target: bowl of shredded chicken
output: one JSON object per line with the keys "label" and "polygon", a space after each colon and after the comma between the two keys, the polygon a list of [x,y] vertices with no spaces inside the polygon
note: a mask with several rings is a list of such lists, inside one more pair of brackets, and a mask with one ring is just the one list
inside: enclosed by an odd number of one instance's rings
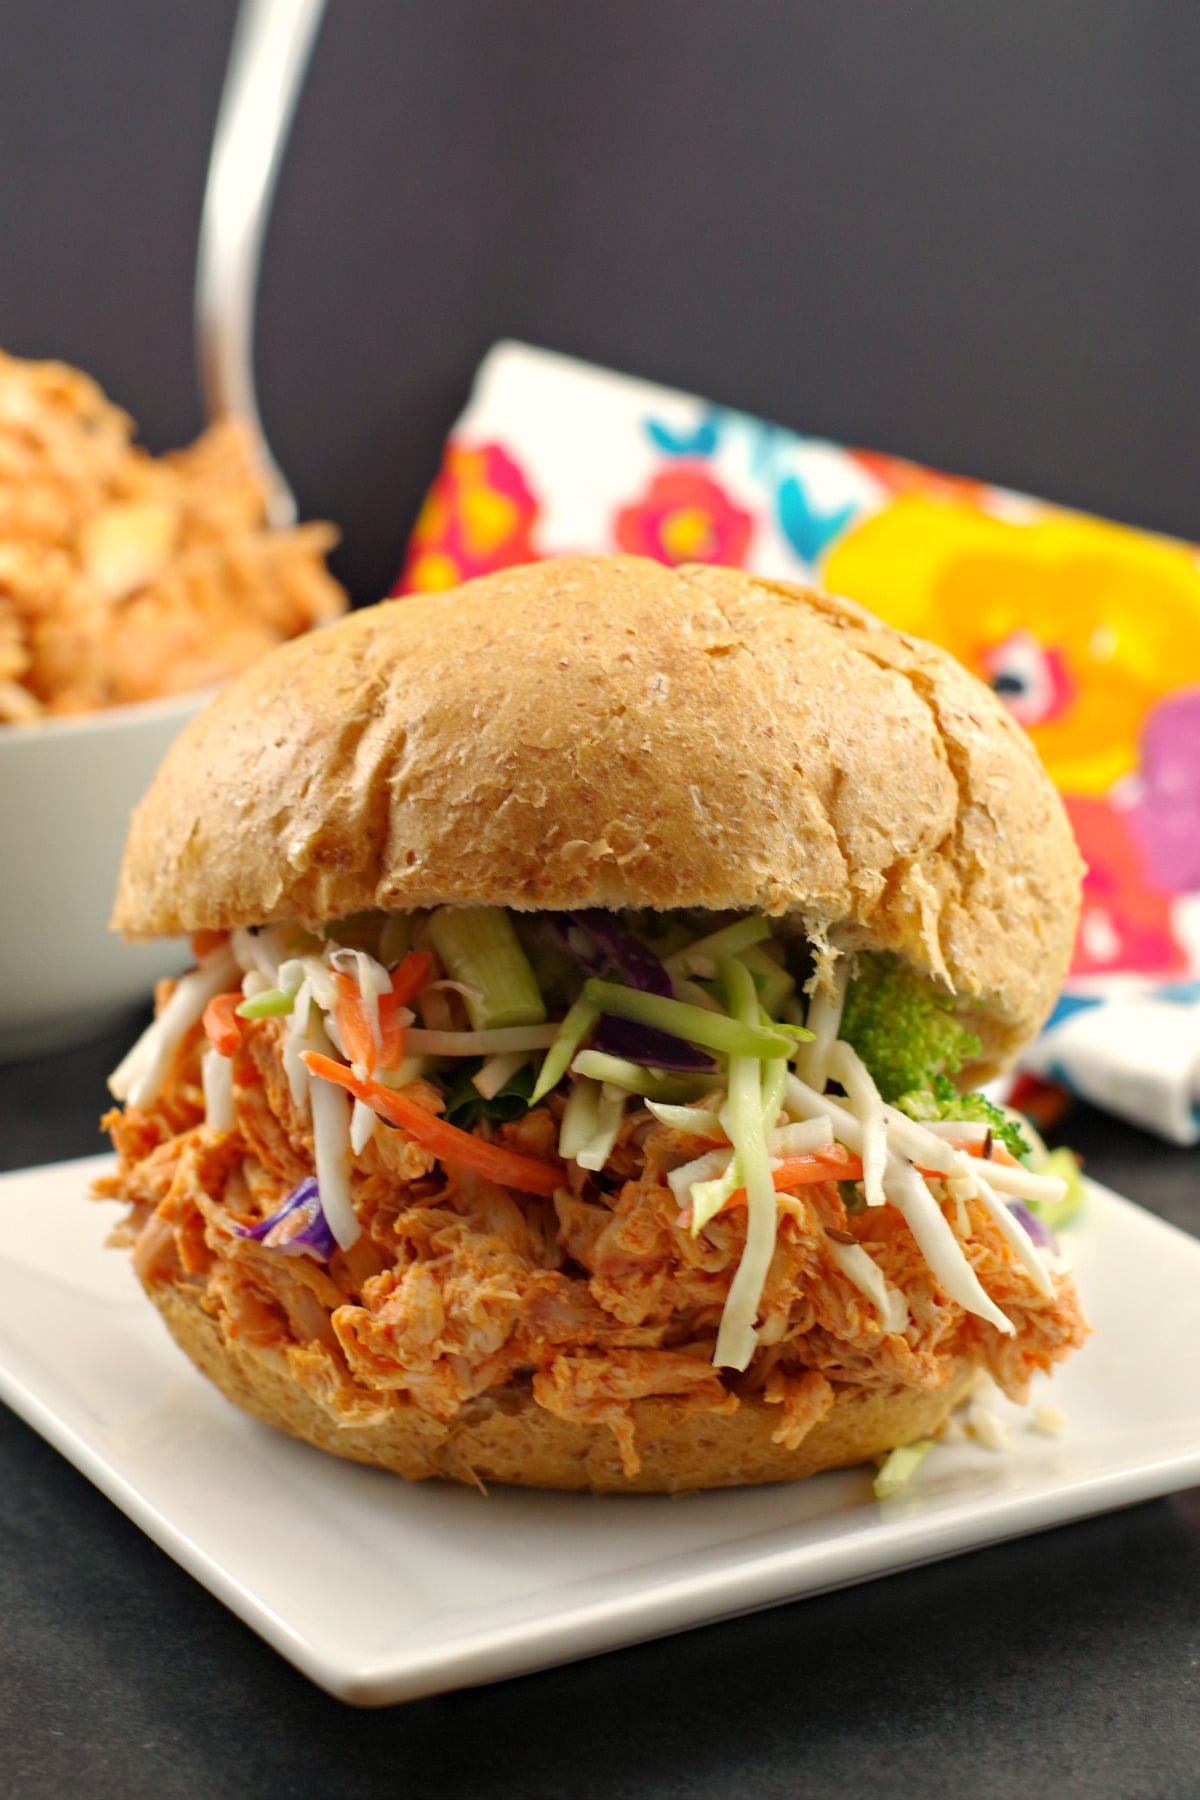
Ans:
{"label": "bowl of shredded chicken", "polygon": [[4,979],[0,989],[0,1057],[23,1056],[86,1034],[118,1008],[144,998],[162,967],[161,955],[123,945],[105,929],[130,811],[175,735],[218,685],[276,645],[343,612],[346,598],[324,564],[337,533],[322,523],[277,532],[266,525],[263,488],[242,430],[229,421],[212,427],[186,449],[156,457],[134,442],[132,422],[88,376],[61,363],[24,361],[0,353],[0,845],[4,858],[0,919]]}

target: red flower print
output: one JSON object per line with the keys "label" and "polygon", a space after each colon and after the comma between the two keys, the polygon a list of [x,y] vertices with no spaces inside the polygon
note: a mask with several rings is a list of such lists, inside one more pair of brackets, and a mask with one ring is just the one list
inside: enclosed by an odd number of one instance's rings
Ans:
{"label": "red flower print", "polygon": [[743,566],[753,530],[753,516],[737,507],[703,468],[675,465],[655,476],[641,500],[617,512],[612,529],[619,548],[672,565],[695,562]]}
{"label": "red flower print", "polygon": [[1172,932],[1171,897],[1149,879],[1139,847],[1124,816],[1103,799],[1081,796],[1063,797],[1079,847],[1088,868],[1084,883],[1082,915],[1071,973],[1075,976],[1120,973],[1176,975],[1188,969],[1188,958]]}
{"label": "red flower print", "polygon": [[499,444],[471,446],[451,441],[412,533],[401,577],[393,591],[398,594],[444,590],[481,574],[540,559],[530,535],[538,516],[538,504],[517,464]]}

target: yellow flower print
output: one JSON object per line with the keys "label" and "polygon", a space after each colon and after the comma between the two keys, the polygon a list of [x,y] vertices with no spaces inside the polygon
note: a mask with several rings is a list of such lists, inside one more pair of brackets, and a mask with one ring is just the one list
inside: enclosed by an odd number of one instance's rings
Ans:
{"label": "yellow flower print", "polygon": [[442,467],[424,502],[410,541],[406,562],[395,593],[443,591],[475,576],[539,559],[531,537],[538,515],[538,504],[518,464],[500,444],[468,445],[453,440],[447,445]]}
{"label": "yellow flower print", "polygon": [[940,642],[999,693],[1030,732],[1053,778],[1065,792],[1100,795],[1137,766],[1139,729],[1152,706],[1167,693],[1200,680],[1200,565],[1192,548],[1080,515],[1038,509],[1027,522],[1002,519],[977,509],[909,494],[841,537],[824,563],[823,578],[828,588],[858,600],[894,626]]}

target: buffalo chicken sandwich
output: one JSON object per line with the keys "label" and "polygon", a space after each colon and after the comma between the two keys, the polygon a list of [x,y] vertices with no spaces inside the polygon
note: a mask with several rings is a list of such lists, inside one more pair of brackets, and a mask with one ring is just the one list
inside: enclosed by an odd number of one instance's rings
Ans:
{"label": "buffalo chicken sandwich", "polygon": [[1038,1212],[1064,1185],[1030,1169],[1019,1127],[974,1089],[1010,1061],[1042,1023],[1069,962],[1081,867],[1061,806],[1027,739],[992,694],[939,649],[893,632],[854,604],[725,570],[597,557],[511,569],[451,592],[382,604],[280,648],[235,681],[182,735],[133,818],[114,920],[131,937],[193,933],[197,968],[160,991],[157,1018],[112,1077],[117,1168],[101,1192],[130,1206],[118,1235],[177,1342],[232,1402],[334,1454],[419,1477],[604,1490],[672,1490],[788,1479],[881,1455],[934,1433],[985,1372],[1012,1398],[1084,1339],[1080,1302]]}

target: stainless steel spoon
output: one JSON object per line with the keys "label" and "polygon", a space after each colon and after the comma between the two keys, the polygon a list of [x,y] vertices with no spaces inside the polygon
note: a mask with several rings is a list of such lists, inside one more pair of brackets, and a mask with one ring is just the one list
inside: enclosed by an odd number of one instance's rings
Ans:
{"label": "stainless steel spoon", "polygon": [[241,0],[211,152],[200,229],[195,297],[195,328],[203,398],[210,419],[237,418],[252,434],[258,460],[267,480],[267,518],[274,528],[292,525],[297,516],[296,500],[268,445],[258,407],[253,368],[254,315],[263,240],[290,126],[326,0]]}

